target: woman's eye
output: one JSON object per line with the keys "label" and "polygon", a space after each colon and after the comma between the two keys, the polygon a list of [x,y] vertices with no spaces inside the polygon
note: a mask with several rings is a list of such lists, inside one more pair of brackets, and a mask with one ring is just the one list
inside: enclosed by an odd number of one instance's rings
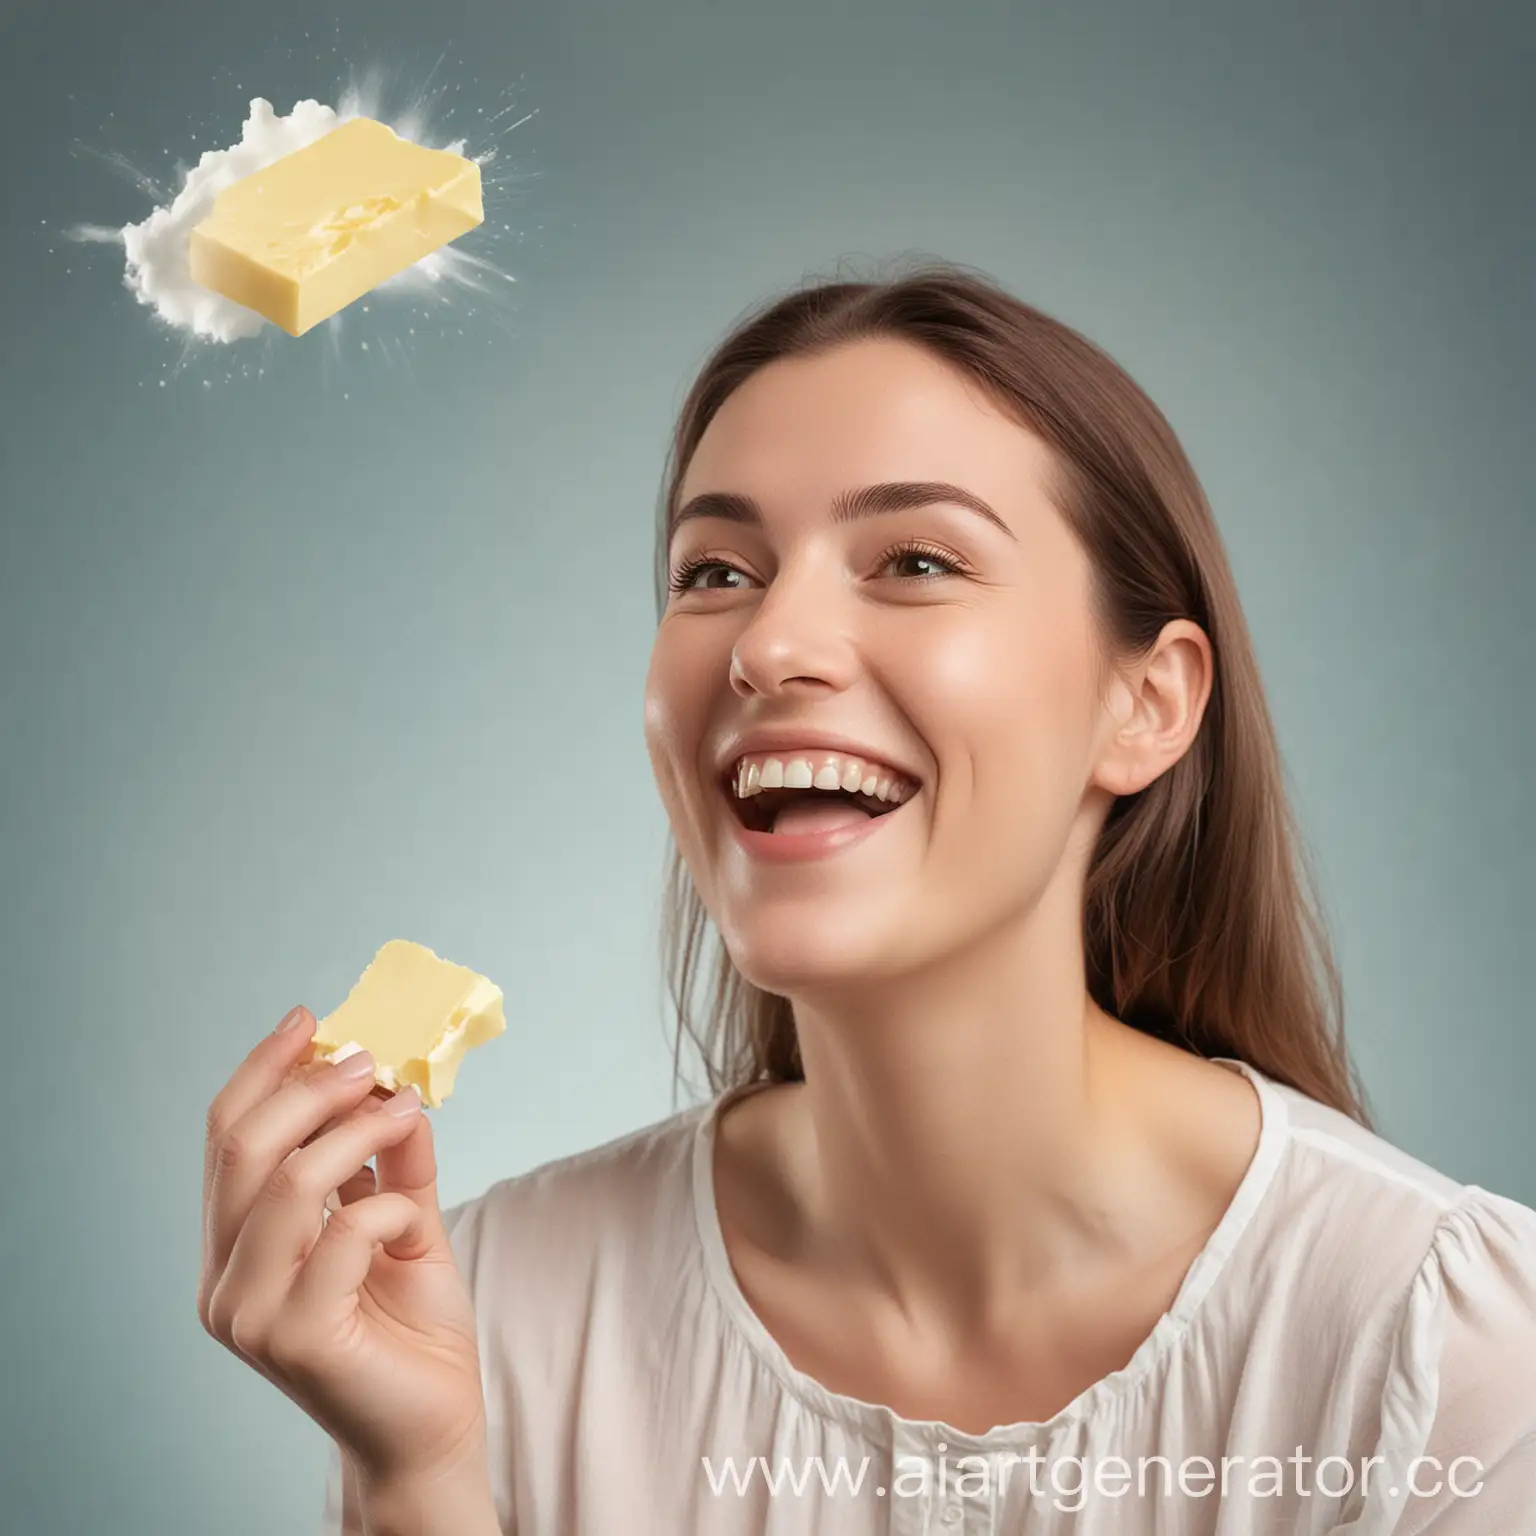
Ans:
{"label": "woman's eye", "polygon": [[671,585],[674,592],[697,590],[732,590],[732,586],[721,586],[701,579],[718,574],[740,577],[743,573],[726,563],[718,560],[692,559],[683,563],[673,575]]}
{"label": "woman's eye", "polygon": [[914,574],[920,577],[933,574],[932,570],[918,570],[914,567],[921,566],[933,567],[943,565],[933,557],[920,554],[905,554],[894,557],[892,563],[899,566],[904,563],[908,563],[907,568],[908,574]]}
{"label": "woman's eye", "polygon": [[[907,565],[906,579],[927,580],[939,575],[958,574],[959,567],[950,560],[936,553],[921,549],[894,550],[886,562],[886,567]],[[912,569],[915,567],[927,567],[927,569]]]}

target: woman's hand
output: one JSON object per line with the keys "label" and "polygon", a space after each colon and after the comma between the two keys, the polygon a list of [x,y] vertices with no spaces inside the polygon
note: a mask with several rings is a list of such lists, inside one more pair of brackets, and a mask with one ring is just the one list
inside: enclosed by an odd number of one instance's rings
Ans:
{"label": "woman's hand", "polygon": [[[373,1059],[361,1052],[336,1065],[312,1059],[313,1015],[296,1009],[275,1032],[258,1044],[214,1099],[207,1115],[199,1317],[208,1332],[275,1384],[331,1435],[367,1485],[402,1487],[449,1478],[474,1482],[485,1475],[484,1410],[472,1305],[450,1249],[437,1201],[432,1132],[413,1088],[382,1101],[373,1095]],[[376,1157],[377,1179],[366,1164]]]}

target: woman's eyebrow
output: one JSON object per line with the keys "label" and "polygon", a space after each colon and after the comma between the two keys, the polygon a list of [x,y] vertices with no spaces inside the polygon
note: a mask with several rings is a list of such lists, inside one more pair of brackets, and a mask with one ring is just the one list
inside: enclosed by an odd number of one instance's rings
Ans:
{"label": "woman's eyebrow", "polygon": [[[946,502],[965,507],[992,523],[1011,539],[1017,538],[1004,520],[980,497],[962,487],[945,482],[901,481],[883,482],[839,493],[833,500],[832,521],[840,523]],[[672,532],[687,521],[706,516],[760,527],[765,520],[756,500],[742,493],[709,490],[690,499],[678,512],[672,523]]]}

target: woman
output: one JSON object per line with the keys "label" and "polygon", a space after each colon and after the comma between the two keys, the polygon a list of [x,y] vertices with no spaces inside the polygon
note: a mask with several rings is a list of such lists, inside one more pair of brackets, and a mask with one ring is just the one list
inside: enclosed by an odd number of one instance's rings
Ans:
{"label": "woman", "polygon": [[673,447],[657,548],[665,588],[646,694],[647,745],[676,840],[670,957],[681,1026],[690,1032],[706,912],[723,940],[701,1042],[711,1066],[710,1102],[593,1150],[540,1167],[440,1216],[430,1131],[411,1094],[378,1108],[364,1061],[312,1063],[306,1011],[254,1050],[210,1111],[203,1323],[315,1417],[337,1443],[328,1529],[426,1533],[1211,1532],[1469,1533],[1514,1530],[1536,1501],[1536,1212],[1425,1167],[1372,1133],[1340,1039],[1337,975],[1301,885],[1278,753],[1231,575],[1197,479],[1161,413],[1110,359],[1079,335],[963,269],[937,265],[885,283],[809,286],[750,318],[712,356],[686,402]]}

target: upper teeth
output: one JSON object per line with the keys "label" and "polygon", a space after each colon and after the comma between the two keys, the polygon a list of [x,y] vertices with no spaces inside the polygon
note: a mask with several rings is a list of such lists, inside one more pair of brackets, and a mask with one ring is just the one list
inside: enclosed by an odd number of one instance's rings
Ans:
{"label": "upper teeth", "polygon": [[881,765],[831,752],[778,755],[754,754],[741,758],[736,764],[734,789],[737,798],[748,798],[768,789],[782,788],[858,792],[895,804],[903,803],[919,786]]}

